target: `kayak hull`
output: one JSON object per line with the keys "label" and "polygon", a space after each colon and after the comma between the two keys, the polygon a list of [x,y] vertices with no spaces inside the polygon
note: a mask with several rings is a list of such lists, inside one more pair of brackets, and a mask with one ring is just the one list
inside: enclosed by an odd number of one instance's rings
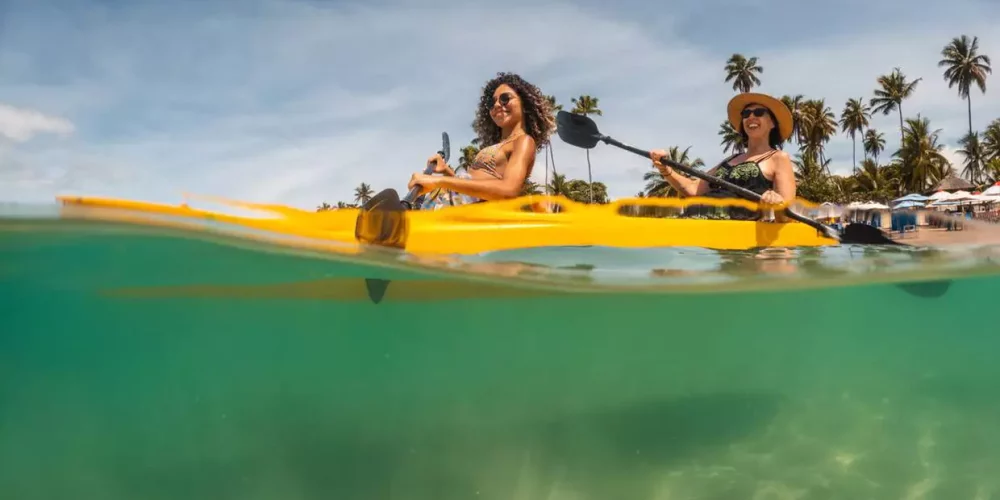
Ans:
{"label": "kayak hull", "polygon": [[[607,205],[591,205],[574,202],[563,197],[527,196],[519,199],[443,208],[435,211],[407,211],[406,250],[415,254],[470,254],[537,247],[578,246],[600,246],[625,248],[674,247],[698,247],[725,250],[739,250],[769,247],[831,246],[839,244],[812,227],[796,222],[714,220],[635,216],[647,207],[670,207],[677,208],[696,203],[756,208],[755,204],[742,200],[647,198],[623,199]],[[268,217],[253,217],[192,208],[188,204],[171,205],[116,199],[88,197],[60,197],[64,217],[123,221],[156,225],[196,225],[200,221],[221,222],[281,235],[308,238],[310,247],[322,242],[338,245],[340,251],[358,251],[361,247],[355,239],[354,228],[360,211],[354,208],[314,212],[278,205],[268,205],[221,200],[226,204],[265,213]],[[554,205],[559,207],[557,212],[549,211]]]}

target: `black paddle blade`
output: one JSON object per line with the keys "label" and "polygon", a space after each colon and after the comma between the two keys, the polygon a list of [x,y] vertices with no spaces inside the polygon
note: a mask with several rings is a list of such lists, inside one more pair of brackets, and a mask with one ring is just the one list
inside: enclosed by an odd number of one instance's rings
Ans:
{"label": "black paddle blade", "polygon": [[442,151],[440,152],[443,158],[446,163],[450,160],[450,140],[449,136],[446,132],[442,132]]}
{"label": "black paddle blade", "polygon": [[376,304],[380,303],[384,296],[390,283],[390,280],[385,280],[373,278],[366,278],[365,281],[366,288],[368,295],[372,302]]}
{"label": "black paddle blade", "polygon": [[557,132],[561,140],[571,145],[586,149],[590,149],[596,146],[596,145],[602,137],[595,122],[586,116],[570,113],[564,110],[557,112]]}
{"label": "black paddle blade", "polygon": [[879,245],[903,245],[900,242],[893,240],[887,236],[879,229],[866,224],[854,223],[846,226],[840,236],[841,244],[848,244]]}
{"label": "black paddle blade", "polygon": [[377,194],[361,207],[356,224],[355,236],[358,241],[364,243],[404,249],[408,233],[408,226],[405,208],[401,202],[396,191],[392,189],[386,189]]}
{"label": "black paddle blade", "polygon": [[941,280],[937,281],[933,281],[905,283],[895,285],[910,295],[925,298],[938,298],[944,295],[950,288],[952,280]]}

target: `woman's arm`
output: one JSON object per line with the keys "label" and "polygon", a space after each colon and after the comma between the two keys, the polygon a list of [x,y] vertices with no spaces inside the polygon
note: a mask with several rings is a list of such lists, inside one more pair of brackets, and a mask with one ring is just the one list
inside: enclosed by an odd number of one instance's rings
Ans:
{"label": "woman's arm", "polygon": [[442,175],[454,177],[456,174],[454,170],[448,165],[440,154],[436,154],[430,158],[429,157],[428,164],[432,163],[435,165],[433,173],[443,174]]}
{"label": "woman's arm", "polygon": [[[765,192],[762,196],[762,202],[766,204],[774,201],[785,204],[785,208],[790,207],[795,201],[797,193],[795,174],[793,165],[788,154],[784,151],[780,151],[770,158],[774,163],[774,171],[772,183],[775,188],[771,191]],[[780,222],[787,222],[788,219],[783,210],[774,212],[775,219]],[[775,198],[773,194],[779,195]]]}
{"label": "woman's arm", "polygon": [[525,135],[515,141],[512,153],[506,164],[503,179],[463,179],[452,176],[442,178],[437,181],[437,186],[471,196],[486,200],[498,200],[515,198],[520,194],[531,167],[535,160],[535,142],[532,137]]}
{"label": "woman's arm", "polygon": [[[655,150],[650,152],[655,167],[661,174],[663,178],[681,194],[687,197],[700,196],[706,193],[710,187],[710,183],[698,178],[691,179],[678,173],[668,166],[660,163],[659,159],[669,154],[663,150]],[[712,176],[718,168],[718,165],[706,173]]]}
{"label": "woman's arm", "polygon": [[781,196],[785,203],[790,205],[795,201],[797,194],[797,189],[794,168],[787,152],[780,151],[773,156],[775,164],[773,183],[776,192]]}

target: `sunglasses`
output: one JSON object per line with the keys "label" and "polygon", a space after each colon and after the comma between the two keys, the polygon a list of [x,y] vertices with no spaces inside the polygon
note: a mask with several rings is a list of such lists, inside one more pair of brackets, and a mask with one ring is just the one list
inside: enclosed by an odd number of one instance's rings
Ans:
{"label": "sunglasses", "polygon": [[509,92],[504,92],[493,100],[494,105],[498,100],[502,106],[507,106],[510,102],[515,96]]}
{"label": "sunglasses", "polygon": [[742,119],[750,118],[751,114],[756,117],[762,117],[769,111],[765,108],[756,108],[754,109],[746,109],[742,110],[741,115]]}

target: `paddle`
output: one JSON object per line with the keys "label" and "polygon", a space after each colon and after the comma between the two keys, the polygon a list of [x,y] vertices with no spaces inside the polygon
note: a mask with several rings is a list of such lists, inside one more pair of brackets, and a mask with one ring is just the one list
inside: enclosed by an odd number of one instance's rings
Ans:
{"label": "paddle", "polygon": [[[599,141],[612,145],[644,157],[649,158],[651,153],[620,142],[606,135],[600,133],[595,122],[587,116],[571,113],[563,110],[557,113],[557,133],[565,143],[585,149],[593,149]],[[850,224],[840,233],[828,226],[793,212],[787,207],[784,212],[790,218],[815,228],[825,236],[844,244],[893,245],[902,245],[886,236],[878,229],[864,224]],[[761,196],[757,193],[663,157],[660,161],[675,169],[724,188],[750,201],[760,202]]]}
{"label": "paddle", "polygon": [[[408,222],[404,212],[413,208],[413,201],[419,192],[419,187],[413,187],[403,200],[399,199],[397,191],[391,188],[379,192],[366,203],[361,206],[356,223],[355,236],[359,242],[381,246],[404,249],[408,232]],[[442,149],[438,152],[446,162],[450,159],[450,141],[447,132],[442,132]],[[427,176],[433,172],[434,164],[429,162],[424,172]]]}
{"label": "paddle", "polygon": [[[443,158],[446,164],[450,159],[450,140],[447,132],[442,132],[442,149],[438,152]],[[412,209],[412,202],[418,195],[420,188],[416,185],[401,202],[406,209]],[[425,175],[433,174],[434,164],[429,162],[427,167],[424,172]]]}

